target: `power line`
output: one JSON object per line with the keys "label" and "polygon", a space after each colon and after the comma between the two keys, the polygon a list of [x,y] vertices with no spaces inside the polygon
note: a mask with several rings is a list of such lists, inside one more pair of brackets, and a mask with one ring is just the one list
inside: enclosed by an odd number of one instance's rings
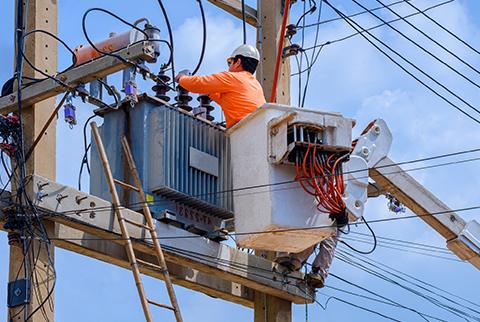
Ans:
{"label": "power line", "polygon": [[[383,223],[416,218],[433,217],[440,215],[470,211],[480,209],[480,205],[474,206],[430,213],[426,213],[401,217],[395,217],[378,219],[369,221],[369,224],[376,223]],[[268,231],[237,232],[229,233],[230,236],[259,235],[264,234],[269,234],[286,232],[314,230],[324,228],[331,228],[331,225],[323,225],[321,226],[316,226],[300,228],[295,228],[279,229]],[[188,235],[184,236],[168,236],[158,237],[159,240],[186,239],[204,238],[204,236],[198,235]],[[58,240],[123,240],[123,238],[118,238],[58,238]],[[66,212],[46,211],[48,213],[54,215],[62,215]],[[357,223],[348,223],[349,226],[354,226],[363,225],[362,221]],[[143,237],[137,240],[151,240],[151,237]],[[53,237],[51,240],[55,240]]]}
{"label": "power line", "polygon": [[[339,16],[344,17],[344,20],[354,29],[358,32],[362,30],[368,34],[368,35],[387,48],[404,61],[436,84],[441,87],[449,93],[457,98],[463,102],[472,109],[476,109],[458,95],[451,91],[446,86],[442,84],[426,73],[421,69],[415,65],[373,34],[366,30],[353,20],[347,18],[344,13],[343,13],[332,5],[328,0],[324,0],[326,4],[334,10]],[[480,121],[449,100],[444,96],[438,92],[415,75],[394,59],[383,50],[376,44],[361,32],[362,37],[363,37],[380,52],[401,69],[433,93],[460,112],[480,125]]]}
{"label": "power line", "polygon": [[[321,22],[311,24],[300,27],[302,28],[307,28],[332,22],[342,20],[341,16],[336,18],[333,18],[321,21]],[[362,11],[354,14],[348,15],[349,18],[355,17],[364,14],[368,13],[368,11]],[[410,0],[400,0],[392,3],[388,4],[389,7],[392,7],[405,1],[412,1]],[[381,6],[369,10],[374,11],[380,10],[385,8]],[[450,1],[455,1],[453,0],[452,0]]]}
{"label": "power line", "polygon": [[[355,259],[359,259],[355,255],[348,252],[342,250],[338,250],[337,253],[338,254],[337,258],[343,262],[350,265],[384,281],[399,287],[426,300],[431,303],[459,317],[461,315],[472,318],[478,321],[480,321],[477,317],[473,316],[470,314],[457,308],[450,306],[428,295],[403,284],[388,277],[384,274],[355,261]],[[387,271],[383,271],[387,274],[391,275],[396,276]],[[368,263],[363,261],[361,262]]]}
{"label": "power line", "polygon": [[[385,176],[422,170],[436,168],[445,166],[464,163],[476,161],[480,161],[480,157],[474,158],[431,165],[403,170],[389,172],[382,174]],[[236,189],[227,190],[214,193],[208,193],[196,195],[191,196],[198,198],[206,195],[219,194],[225,194],[233,192],[240,191],[252,190],[260,187],[257,186],[250,186]],[[248,193],[238,194],[235,196],[240,196],[253,195],[257,194],[288,190],[301,189],[301,187],[286,187],[264,191],[257,191]],[[111,212],[111,206],[105,206],[101,207],[86,208],[77,210],[65,211],[67,212],[74,213],[80,211],[87,211],[103,209]],[[155,201],[147,203],[150,205],[162,205],[174,204],[174,201]],[[293,180],[290,182],[276,183],[263,185],[259,188],[264,187],[277,186],[281,184],[294,183],[297,181]],[[142,204],[142,202],[130,203],[129,207]],[[343,173],[346,174],[355,173],[360,171],[349,171]],[[359,177],[356,179],[370,178],[368,175],[363,177]],[[347,178],[343,181],[347,182],[351,180]],[[387,167],[394,166],[396,165],[390,165]],[[381,167],[373,168],[374,169],[378,169]],[[224,196],[225,199],[227,196]]]}
{"label": "power line", "polygon": [[[467,81],[476,87],[480,89],[480,85],[467,76],[460,72],[449,64],[444,61],[421,45],[409,37],[407,35],[378,15],[372,12],[370,12],[373,16],[381,21],[404,38],[443,65]],[[421,30],[390,8],[386,8],[391,12],[417,31],[441,48],[474,71],[480,75],[480,71],[474,67],[454,53]],[[356,4],[362,8],[368,11],[368,8],[367,8],[356,0],[351,0]],[[380,0],[376,0],[376,1],[385,6]],[[480,111],[472,106],[479,114]]]}
{"label": "power line", "polygon": [[475,48],[467,42],[451,31],[447,28],[442,25],[425,13],[420,10],[409,1],[411,0],[402,0],[408,5],[416,10],[433,23],[453,37],[463,44],[468,48],[475,52],[475,53],[480,54],[480,51]]}

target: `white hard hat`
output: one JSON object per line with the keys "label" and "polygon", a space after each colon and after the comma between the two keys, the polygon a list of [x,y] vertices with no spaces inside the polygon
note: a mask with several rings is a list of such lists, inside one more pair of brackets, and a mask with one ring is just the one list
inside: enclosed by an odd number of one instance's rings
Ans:
{"label": "white hard hat", "polygon": [[243,44],[235,49],[227,60],[231,59],[238,55],[240,55],[248,58],[252,58],[258,61],[260,61],[260,55],[258,51],[254,46],[246,44]]}

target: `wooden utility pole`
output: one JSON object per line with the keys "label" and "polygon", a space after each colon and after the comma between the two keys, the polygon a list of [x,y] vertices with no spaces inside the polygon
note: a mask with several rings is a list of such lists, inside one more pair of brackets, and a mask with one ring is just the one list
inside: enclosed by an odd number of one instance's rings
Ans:
{"label": "wooden utility pole", "polygon": [[[257,46],[260,52],[261,62],[259,69],[257,71],[257,77],[262,85],[266,98],[269,98],[273,87],[276,62],[280,37],[285,37],[281,33],[281,28],[284,10],[285,0],[273,0],[267,1],[257,0],[257,20],[259,23],[257,30]],[[254,322],[292,322],[292,303],[288,301],[269,295],[259,292],[255,292],[254,311]],[[282,61],[279,76],[276,93],[276,102],[282,104],[290,104],[290,60],[288,58]],[[268,252],[267,259],[274,260],[274,253]]]}
{"label": "wooden utility pole", "polygon": [[[54,260],[54,249],[53,245],[48,246],[48,252],[44,242],[40,248],[39,241],[34,241],[30,246],[30,250],[34,250],[34,257],[27,261],[28,265],[24,265],[24,256],[20,242],[10,246],[9,280],[11,282],[21,278],[29,278],[31,287],[29,304],[14,307],[9,309],[9,321],[23,321],[42,304],[53,287],[54,275],[51,266]],[[35,173],[55,180],[56,166],[56,121],[54,121],[43,135],[42,139],[26,164],[26,175]],[[25,50],[26,56],[33,65],[47,73],[52,74],[56,73],[57,67],[57,41],[42,33],[34,33],[25,39]],[[24,11],[27,15],[26,31],[38,29],[44,30],[57,35],[57,0],[28,0],[28,6]],[[26,150],[30,147],[55,107],[55,98],[51,98],[31,106],[22,106],[23,114],[25,146]],[[54,321],[53,302],[53,293],[40,310],[27,320],[30,321]],[[23,75],[28,77],[43,78],[41,74],[34,71],[28,64],[24,63],[24,70]],[[53,237],[55,224],[50,222],[45,222],[47,233]]]}
{"label": "wooden utility pole", "polygon": [[[257,46],[259,49],[261,57],[261,62],[260,67],[257,72],[257,77],[262,85],[266,99],[270,97],[274,80],[274,74],[278,48],[278,40],[285,35],[280,35],[284,9],[285,0],[271,0],[267,1],[257,0],[257,16],[260,24],[257,30]],[[277,99],[276,103],[290,105],[290,59],[288,58],[283,60],[280,70],[276,94]]]}

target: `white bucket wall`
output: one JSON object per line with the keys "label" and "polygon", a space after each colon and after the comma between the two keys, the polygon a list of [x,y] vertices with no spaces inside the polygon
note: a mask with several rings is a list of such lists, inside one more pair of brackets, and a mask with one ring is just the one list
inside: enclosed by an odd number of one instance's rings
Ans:
{"label": "white bucket wall", "polygon": [[[331,227],[332,223],[327,214],[322,213],[317,210],[314,198],[303,190],[298,182],[292,182],[295,178],[295,167],[290,165],[275,165],[269,162],[268,149],[269,141],[267,123],[273,119],[280,117],[291,111],[298,113],[292,121],[299,120],[320,119],[323,124],[317,124],[323,126],[328,124],[339,140],[343,144],[351,144],[351,136],[352,120],[343,118],[340,114],[287,107],[282,105],[266,104],[251,114],[228,131],[231,144],[234,197],[235,229],[237,236],[237,243],[241,247],[273,251],[299,252],[334,234],[335,230]],[[291,231],[277,232],[286,229],[299,229]],[[338,132],[334,127],[338,122]],[[290,182],[286,184],[279,184],[283,182]]]}

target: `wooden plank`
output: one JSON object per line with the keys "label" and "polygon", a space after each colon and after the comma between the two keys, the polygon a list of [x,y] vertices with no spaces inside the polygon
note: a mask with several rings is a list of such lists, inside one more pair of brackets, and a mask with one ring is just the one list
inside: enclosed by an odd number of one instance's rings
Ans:
{"label": "wooden plank", "polygon": [[[257,0],[257,7],[258,15],[262,28],[258,28],[257,37],[257,46],[261,55],[261,63],[257,72],[257,77],[262,85],[265,95],[268,99],[272,91],[275,67],[278,45],[283,14],[283,6],[284,0],[275,0],[265,1]],[[284,59],[280,70],[280,74],[277,89],[277,103],[290,105],[290,58]]]}
{"label": "wooden plank", "polygon": [[[480,269],[480,256],[457,238],[467,223],[450,208],[408,174],[405,172],[390,159],[386,157],[377,164],[375,168],[369,169],[370,177],[386,192],[391,194],[429,225],[447,240],[447,247],[462,260],[467,260],[475,266]],[[436,214],[426,216],[426,214]]]}
{"label": "wooden plank", "polygon": [[[264,292],[295,303],[305,303],[305,291],[312,299],[314,296],[313,290],[309,288],[304,289],[302,280],[304,275],[297,272],[285,276],[278,272],[282,269],[272,262],[257,256],[247,254],[236,249],[198,236],[168,224],[157,222],[156,226],[159,236],[166,237],[161,242],[167,261],[192,268],[219,278],[240,284],[255,290]],[[120,230],[109,202],[38,176],[33,176],[31,183],[34,188],[33,199],[39,209],[56,212],[51,214],[51,220],[106,239],[120,238]],[[138,227],[129,227],[129,233],[132,238],[141,239],[150,237],[147,231]],[[152,243],[138,241],[134,245],[134,249],[153,254]],[[122,211],[124,217],[138,222],[143,221],[143,215],[126,209]],[[80,203],[75,202],[85,197]]]}
{"label": "wooden plank", "polygon": [[[102,78],[108,75],[120,71],[129,65],[114,57],[108,56],[103,56],[93,61],[74,68],[62,74],[56,76],[69,85],[74,87],[80,84],[84,84],[98,78]],[[22,90],[22,104],[27,105],[31,105],[45,100],[65,91],[65,88],[52,79],[47,79],[36,83],[35,83]],[[139,43],[119,51],[117,54],[122,57],[129,60],[135,60],[139,59],[148,60],[153,59],[154,55],[152,46],[144,43]],[[15,93],[0,98],[0,114],[6,114],[15,110],[17,105],[17,98]],[[43,76],[36,76],[43,79]]]}
{"label": "wooden plank", "polygon": [[[240,0],[207,0],[212,4],[222,9],[236,17],[243,20],[242,11],[242,6]],[[245,4],[245,12],[246,22],[254,27],[258,27],[257,16],[257,11],[253,8]]]}

